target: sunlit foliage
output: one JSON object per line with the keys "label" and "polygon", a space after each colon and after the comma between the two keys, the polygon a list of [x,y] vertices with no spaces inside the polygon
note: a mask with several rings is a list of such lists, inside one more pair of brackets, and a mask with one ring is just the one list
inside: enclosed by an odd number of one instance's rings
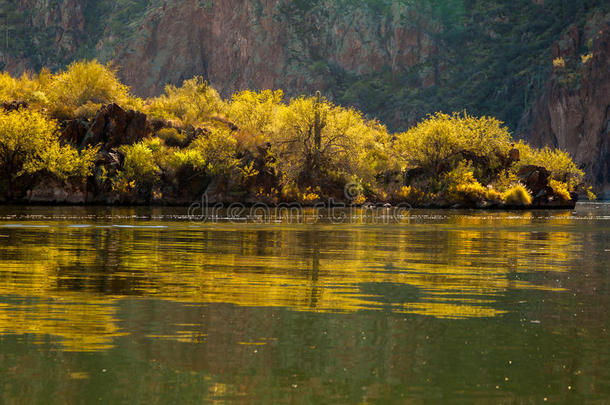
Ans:
{"label": "sunlit foliage", "polygon": [[418,167],[426,169],[430,174],[436,176],[455,167],[464,159],[473,160],[473,165],[481,164],[493,168],[499,165],[501,157],[506,155],[511,146],[511,135],[499,120],[488,117],[475,118],[465,113],[452,115],[437,113],[405,133],[397,135],[396,148],[407,167]]}
{"label": "sunlit foliage", "polygon": [[119,150],[124,156],[122,168],[119,172],[114,184],[115,189],[123,192],[145,188],[150,189],[159,179],[160,168],[155,162],[153,152],[151,148],[143,142],[128,146],[122,146]]}
{"label": "sunlit foliage", "polygon": [[138,102],[129,93],[129,89],[119,81],[114,70],[109,66],[105,66],[94,60],[92,61],[81,61],[72,63],[65,71],[53,76],[48,91],[48,96],[52,104],[52,108],[60,114],[74,114],[77,108],[92,104],[95,106],[88,108],[94,110],[103,104],[116,103],[126,106],[137,106]]}
{"label": "sunlit foliage", "polygon": [[83,178],[91,174],[94,159],[98,149],[94,147],[86,149],[80,153],[69,145],[60,145],[57,124],[40,113],[32,110],[20,110],[9,112],[0,112],[0,166],[3,172],[3,177],[9,189],[16,178],[24,174],[30,174],[44,171],[63,179],[74,176]]}
{"label": "sunlit foliage", "polygon": [[[278,161],[277,166],[285,183],[291,183],[301,185],[311,185],[324,178],[337,180],[343,182],[359,179],[367,183],[371,183],[375,171],[381,169],[387,159],[386,152],[381,150],[383,143],[387,141],[387,130],[373,121],[366,121],[359,111],[336,106],[327,101],[318,103],[315,98],[301,98],[294,99],[287,105],[279,109],[271,139],[275,155]],[[315,136],[316,112],[321,117],[320,144],[316,144]]]}
{"label": "sunlit foliage", "polygon": [[559,149],[553,149],[546,147],[542,149],[535,149],[524,143],[520,142],[517,146],[520,151],[521,160],[518,167],[530,164],[545,167],[550,173],[552,179],[567,184],[568,191],[575,191],[583,184],[584,172],[578,168],[568,153]]}
{"label": "sunlit foliage", "polygon": [[[226,102],[201,76],[185,80],[180,88],[169,84],[162,95],[146,100],[133,98],[128,87],[119,82],[113,69],[93,61],[74,62],[66,71],[53,74],[45,70],[38,74],[13,78],[6,74],[0,75],[0,95],[3,101],[25,100],[39,118],[50,125],[55,141],[46,144],[43,153],[25,163],[6,163],[14,176],[44,170],[62,178],[89,175],[97,148],[79,152],[58,142],[56,122],[45,119],[45,112],[59,120],[76,119],[86,123],[91,122],[102,105],[112,103],[147,113],[151,130],[140,143],[119,147],[120,159],[96,170],[96,178],[107,188],[111,183],[113,191],[145,198],[160,198],[160,189],[168,185],[176,193],[190,187],[194,193],[200,193],[216,179],[216,187],[225,192],[235,192],[276,202],[282,199],[312,203],[328,197],[345,198],[344,187],[348,184],[356,190],[352,201],[408,201],[413,204],[461,205],[500,203],[508,199],[526,200],[518,190],[520,185],[519,170],[526,165],[543,166],[551,173],[551,188],[560,200],[570,201],[570,193],[591,191],[583,184],[584,175],[567,153],[560,150],[536,149],[522,142],[515,143],[503,123],[492,117],[475,117],[465,113],[435,113],[406,132],[393,135],[377,120],[367,118],[357,110],[336,105],[318,93],[315,97],[297,97],[285,102],[282,90],[241,91]],[[44,142],[40,131],[28,130],[31,136]],[[519,150],[520,160],[511,158],[513,147]]]}
{"label": "sunlit foliage", "polygon": [[532,204],[532,197],[529,191],[523,186],[519,184],[517,184],[507,190],[503,195],[503,197],[506,203],[515,206],[526,206]]}
{"label": "sunlit foliage", "polygon": [[202,77],[197,76],[184,82],[180,88],[173,85],[167,85],[165,88],[165,94],[147,101],[145,111],[154,117],[171,120],[183,125],[197,125],[224,111],[225,104],[219,95],[217,91],[210,87]]}

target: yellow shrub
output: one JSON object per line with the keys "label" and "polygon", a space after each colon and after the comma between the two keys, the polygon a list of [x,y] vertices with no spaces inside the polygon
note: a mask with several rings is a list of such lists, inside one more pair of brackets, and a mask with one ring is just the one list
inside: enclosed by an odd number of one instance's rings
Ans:
{"label": "yellow shrub", "polygon": [[157,137],[163,140],[166,145],[171,146],[182,146],[186,142],[187,138],[186,134],[183,133],[174,128],[161,128],[156,134]]}
{"label": "yellow shrub", "polygon": [[503,198],[506,203],[510,205],[520,206],[524,206],[531,205],[532,201],[532,197],[528,190],[523,186],[518,184],[513,186],[509,189],[503,194]]}
{"label": "yellow shrub", "polygon": [[563,69],[566,67],[566,63],[564,59],[565,58],[560,57],[553,59],[552,63],[554,68],[557,69]]}
{"label": "yellow shrub", "polygon": [[114,70],[109,65],[105,66],[94,60],[92,61],[81,61],[72,63],[67,70],[52,77],[49,90],[52,111],[65,111],[69,108],[73,110],[88,103],[99,104],[115,103],[124,104],[130,99],[129,88],[121,83],[117,78]]}
{"label": "yellow shrub", "polygon": [[0,112],[0,166],[3,170],[4,179],[9,182],[25,173],[33,173],[45,171],[63,179],[70,177],[85,177],[90,175],[98,148],[94,147],[87,148],[80,153],[69,145],[62,146],[59,141],[59,136],[56,122],[35,111],[29,110],[21,110],[9,112]]}
{"label": "yellow shrub", "polygon": [[581,56],[581,60],[582,64],[585,64],[589,62],[593,57],[593,53],[588,53],[590,54],[582,55]]}
{"label": "yellow shrub", "polygon": [[124,145],[119,148],[120,152],[124,155],[123,165],[119,171],[116,184],[121,185],[132,185],[131,189],[141,187],[139,186],[150,187],[159,179],[160,169],[155,161],[153,152],[144,142],[132,145]]}
{"label": "yellow shrub", "polygon": [[360,194],[356,196],[353,201],[353,204],[357,205],[361,205],[365,203],[366,201],[366,197],[362,194]]}
{"label": "yellow shrub", "polygon": [[571,200],[570,191],[569,193],[567,184],[562,182],[551,179],[549,182],[550,187],[553,189],[554,194],[558,196],[564,201],[569,201]]}

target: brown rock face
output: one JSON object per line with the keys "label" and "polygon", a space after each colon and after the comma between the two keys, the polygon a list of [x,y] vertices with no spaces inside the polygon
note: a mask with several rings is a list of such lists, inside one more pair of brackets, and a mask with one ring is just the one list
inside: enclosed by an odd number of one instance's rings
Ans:
{"label": "brown rock face", "polygon": [[85,145],[91,145],[102,144],[108,149],[123,145],[129,145],[137,142],[143,139],[151,133],[151,129],[149,125],[145,114],[132,110],[126,111],[116,104],[110,104],[104,106],[99,110],[86,135],[84,141]]}
{"label": "brown rock face", "polygon": [[[150,96],[160,93],[166,83],[178,84],[194,75],[202,75],[225,96],[242,89],[284,88],[294,93],[331,89],[332,83],[327,83],[329,64],[351,73],[364,74],[379,71],[387,66],[397,70],[423,62],[437,50],[430,34],[436,29],[406,15],[413,12],[405,7],[394,7],[391,15],[382,17],[355,5],[339,5],[331,1],[322,2],[325,10],[304,15],[295,2],[283,0],[227,0],[210,2],[205,7],[197,0],[172,1],[150,12],[133,41],[125,46],[117,59],[122,77],[138,94]],[[434,77],[426,77],[426,84],[434,84]]]}
{"label": "brown rock face", "polygon": [[610,196],[610,21],[606,16],[605,20],[590,24],[589,29],[594,29],[591,52],[582,59],[578,51],[584,44],[574,42],[578,40],[582,42],[586,36],[571,28],[561,42],[568,45],[562,52],[557,44],[555,52],[556,56],[566,59],[568,66],[565,70],[555,71],[547,85],[546,92],[532,110],[532,124],[525,136],[534,144],[540,146],[549,145],[567,150],[574,158],[577,163],[587,174],[587,180],[595,186],[597,193],[606,198]]}

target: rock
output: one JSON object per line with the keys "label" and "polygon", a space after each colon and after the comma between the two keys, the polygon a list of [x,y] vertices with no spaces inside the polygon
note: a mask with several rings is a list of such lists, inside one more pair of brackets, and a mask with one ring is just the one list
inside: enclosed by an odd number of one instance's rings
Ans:
{"label": "rock", "polygon": [[0,105],[2,109],[3,109],[7,112],[19,110],[21,108],[25,109],[28,108],[28,103],[25,101],[13,101],[9,102],[4,102]]}
{"label": "rock", "polygon": [[518,149],[514,148],[512,148],[509,152],[508,159],[508,163],[509,165],[513,163],[521,161],[520,160],[520,153]]}
{"label": "rock", "polygon": [[64,182],[54,178],[44,178],[35,185],[32,189],[27,191],[26,196],[26,200],[31,203],[44,203],[55,204],[59,203],[76,204],[83,204],[87,202],[87,196],[86,183],[75,184],[68,182]]}
{"label": "rock", "polygon": [[91,145],[102,144],[104,148],[109,149],[124,145],[130,145],[140,141],[151,134],[152,130],[147,121],[146,114],[132,110],[125,110],[116,104],[110,104],[104,106],[99,110],[90,127],[86,135],[84,142],[85,145]]}
{"label": "rock", "polygon": [[523,183],[531,193],[534,198],[538,197],[542,191],[546,191],[550,174],[546,168],[539,166],[532,165],[528,165],[523,167],[518,171],[517,175]]}
{"label": "rock", "polygon": [[[557,44],[556,55],[572,59],[572,63],[578,67],[571,75],[577,80],[571,84],[565,77],[565,72],[555,72],[548,81],[544,95],[536,102],[530,113],[524,120],[530,122],[521,136],[527,139],[535,146],[551,146],[566,150],[574,159],[577,165],[585,171],[587,181],[593,186],[599,197],[610,197],[610,73],[610,18],[606,16],[602,21],[591,20],[589,24],[596,29],[589,30],[594,34],[591,41],[592,47],[589,58],[584,64],[581,59],[580,49],[584,47],[589,40],[584,35],[580,36],[571,28],[560,43],[570,45],[561,50]],[[576,40],[581,41],[574,46]]]}
{"label": "rock", "polygon": [[83,141],[87,133],[89,127],[89,123],[81,120],[76,119],[66,121],[62,124],[61,135],[61,139],[65,142],[70,143],[74,145],[80,145]]}

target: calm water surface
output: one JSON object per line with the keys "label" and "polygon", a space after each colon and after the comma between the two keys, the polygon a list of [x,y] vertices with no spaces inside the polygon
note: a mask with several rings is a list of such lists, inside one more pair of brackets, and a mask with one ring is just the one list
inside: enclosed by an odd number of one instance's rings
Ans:
{"label": "calm water surface", "polygon": [[0,403],[225,403],[544,403],[610,403],[610,204],[579,204],[574,212],[537,212],[410,211],[397,223],[384,224],[367,218],[334,225],[323,220],[307,224],[294,221],[205,223],[189,221],[183,208],[0,207]]}

